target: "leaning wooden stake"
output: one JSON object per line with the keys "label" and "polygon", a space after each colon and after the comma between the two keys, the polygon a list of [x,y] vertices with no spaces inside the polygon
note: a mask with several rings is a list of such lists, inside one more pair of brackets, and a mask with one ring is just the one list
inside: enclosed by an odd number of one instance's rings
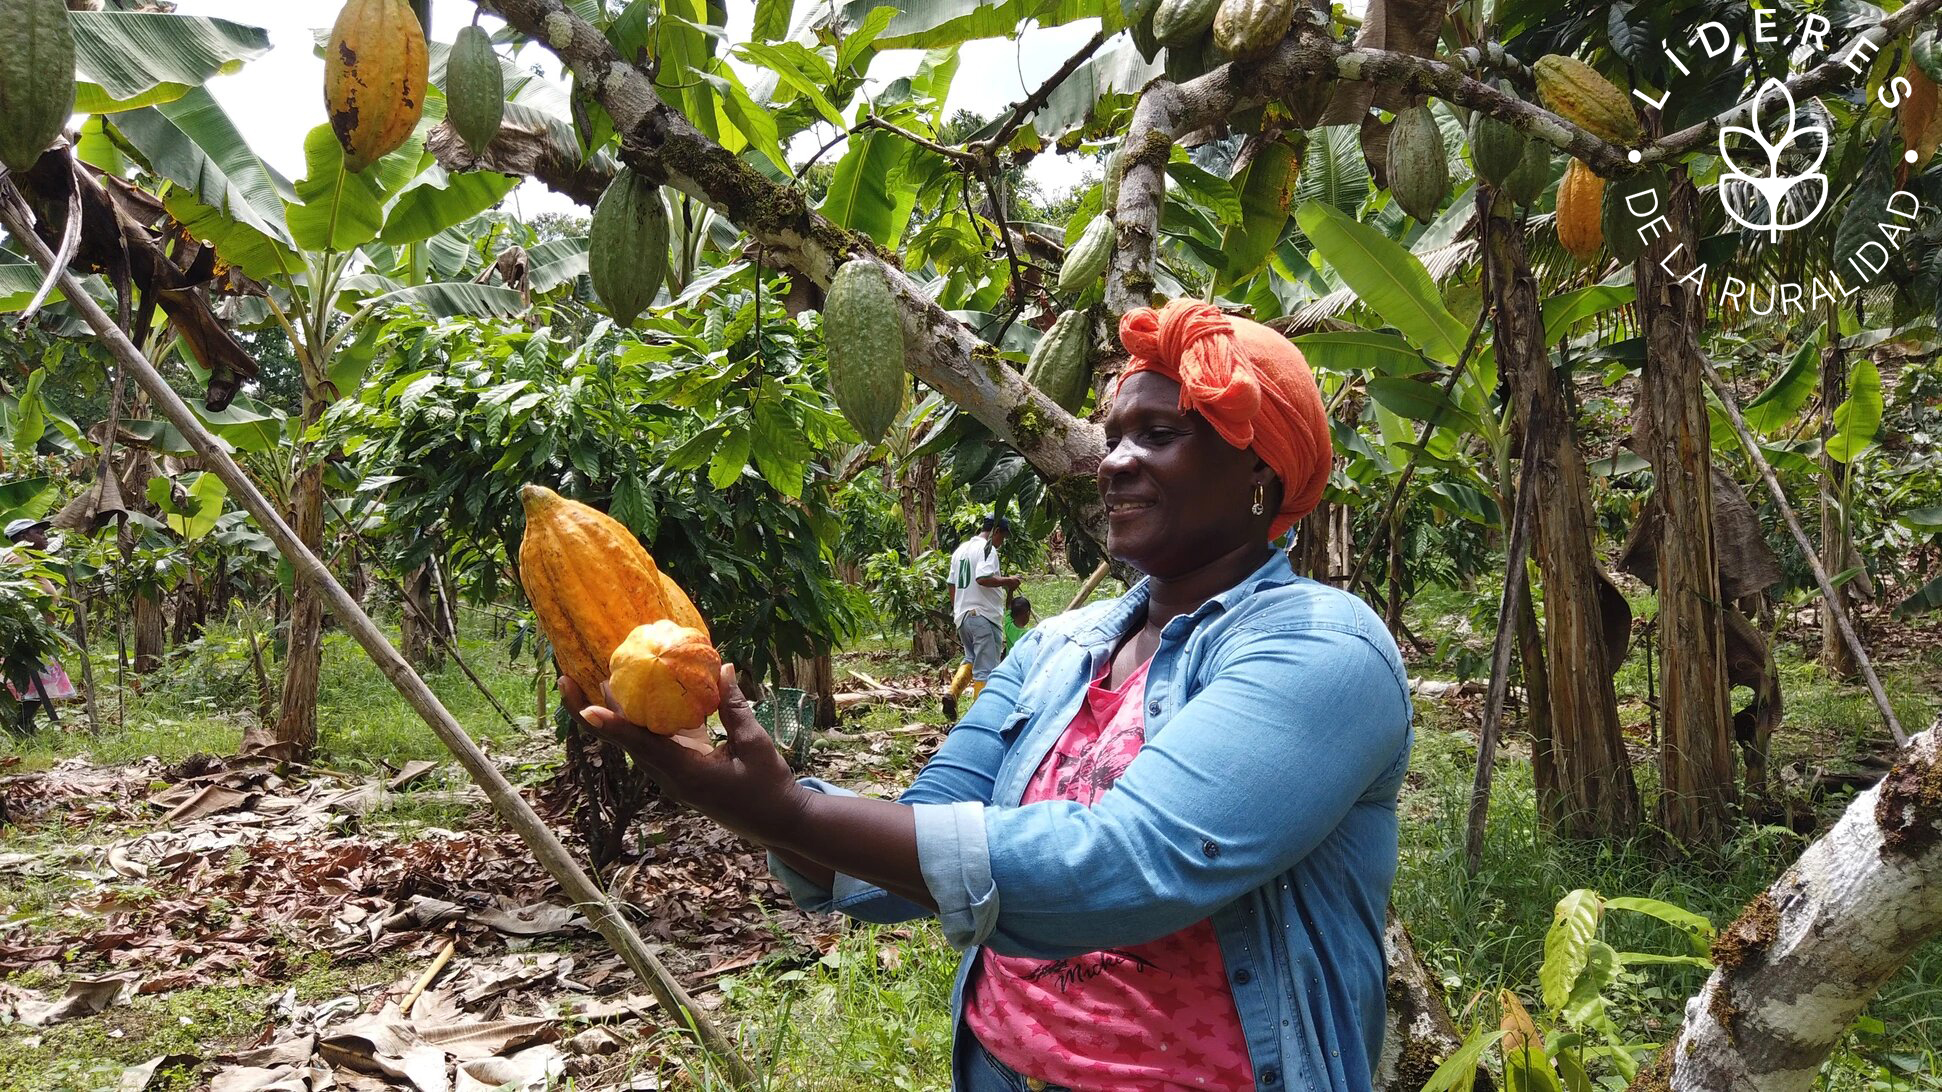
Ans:
{"label": "leaning wooden stake", "polygon": [[1483,723],[1480,732],[1477,764],[1467,819],[1466,842],[1466,864],[1468,873],[1474,877],[1481,867],[1485,827],[1508,684],[1511,649],[1517,629],[1517,621],[1528,586],[1527,565],[1532,486],[1527,471],[1516,487],[1510,536],[1507,550],[1506,573],[1492,658],[1492,668]]}
{"label": "leaning wooden stake", "polygon": [[1102,561],[1082,585],[1066,609],[1068,612],[1077,608],[1084,603],[1087,599],[1097,588],[1110,571],[1111,561]]}
{"label": "leaning wooden stake", "polygon": [[1842,635],[1853,654],[1883,719],[1898,746],[1906,747],[1910,739],[1901,726],[1869,657],[1813,544],[1806,535],[1774,472],[1746,423],[1732,391],[1716,370],[1709,356],[1701,352],[1698,356],[1706,379],[1726,409],[1744,450],[1761,475],[1778,506],[1790,531],[1814,575],[1828,609],[1832,614]]}
{"label": "leaning wooden stake", "polygon": [[500,817],[514,830],[577,907],[647,985],[665,1011],[678,1015],[739,1088],[754,1090],[759,1081],[728,1039],[707,1019],[600,888],[593,883],[551,831],[396,650],[375,623],[288,526],[277,511],[150,362],[56,259],[31,228],[31,217],[10,181],[0,174],[0,222],[45,271],[55,275],[66,298],[120,362],[256,521],[300,576],[318,587],[332,612],[487,795]]}

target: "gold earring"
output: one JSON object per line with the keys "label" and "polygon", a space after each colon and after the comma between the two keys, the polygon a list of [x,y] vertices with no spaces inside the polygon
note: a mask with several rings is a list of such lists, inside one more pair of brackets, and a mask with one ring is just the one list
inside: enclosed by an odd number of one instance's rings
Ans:
{"label": "gold earring", "polygon": [[1265,487],[1263,483],[1257,482],[1255,485],[1252,512],[1256,517],[1265,513]]}

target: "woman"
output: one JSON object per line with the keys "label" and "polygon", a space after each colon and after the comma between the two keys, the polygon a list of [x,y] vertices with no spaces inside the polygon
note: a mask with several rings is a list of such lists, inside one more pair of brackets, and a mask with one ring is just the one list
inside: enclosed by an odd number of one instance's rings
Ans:
{"label": "woman", "polygon": [[1199,302],[1126,315],[1120,335],[1132,358],[1104,421],[1107,450],[1096,477],[1109,514],[1109,553],[1147,575],[1124,596],[1045,621],[1025,636],[908,791],[896,802],[863,798],[809,778],[796,783],[723,670],[725,745],[703,755],[629,725],[601,706],[583,710],[591,727],[629,746],[673,796],[771,849],[771,865],[803,906],[885,923],[933,914],[964,957],[954,992],[956,1089],[1318,1089],[1367,1092],[1384,1028],[1384,911],[1397,860],[1396,798],[1407,766],[1410,712],[1400,656],[1378,617],[1351,595],[1298,577],[1271,543],[1317,503],[1330,468],[1330,435],[1312,375],[1286,338]]}
{"label": "woman", "polygon": [[[5,681],[6,690],[18,703],[17,731],[22,735],[31,734],[36,711],[45,705],[49,718],[58,724],[58,715],[54,710],[54,703],[73,699],[78,693],[59,661],[50,657],[41,663],[27,682],[25,692],[11,680]],[[10,543],[40,553],[46,553],[49,543],[47,532],[51,525],[45,520],[17,519],[7,524],[4,533]],[[0,549],[0,564],[20,564],[23,559],[12,547]],[[43,576],[37,580],[51,601],[58,589],[52,581]]]}

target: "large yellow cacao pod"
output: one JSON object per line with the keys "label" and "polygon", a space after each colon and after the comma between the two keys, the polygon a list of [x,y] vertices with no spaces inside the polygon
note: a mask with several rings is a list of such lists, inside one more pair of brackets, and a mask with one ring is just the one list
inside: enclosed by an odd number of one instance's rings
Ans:
{"label": "large yellow cacao pod", "polygon": [[428,55],[424,34],[416,15],[406,0],[347,0],[333,27],[325,51],[325,95],[330,124],[346,154],[346,166],[360,172],[403,144],[421,119],[428,82]]}
{"label": "large yellow cacao pod", "polygon": [[705,636],[710,634],[709,628],[685,590],[662,569],[659,575],[668,618],[682,626],[697,630]]}
{"label": "large yellow cacao pod", "polygon": [[0,163],[19,173],[32,168],[46,149],[59,137],[73,110],[75,99],[75,68],[74,45],[67,9],[60,0],[0,0]]}
{"label": "large yellow cacao pod", "polygon": [[628,529],[612,517],[541,486],[529,484],[520,489],[526,524],[520,551],[520,580],[562,671],[582,688],[590,700],[598,700],[614,651],[638,625],[671,617],[663,577],[650,555]]}
{"label": "large yellow cacao pod", "polygon": [[1549,109],[1605,140],[1628,145],[1639,142],[1641,132],[1636,114],[1624,93],[1589,65],[1572,57],[1548,53],[1533,65],[1539,94]]}
{"label": "large yellow cacao pod", "polygon": [[664,618],[635,628],[611,655],[609,689],[622,717],[663,736],[699,728],[719,706],[721,659],[703,632]]}
{"label": "large yellow cacao pod", "polygon": [[1559,186],[1556,207],[1556,225],[1560,244],[1580,262],[1590,262],[1599,252],[1603,244],[1603,198],[1606,181],[1581,161],[1574,158],[1568,164]]}

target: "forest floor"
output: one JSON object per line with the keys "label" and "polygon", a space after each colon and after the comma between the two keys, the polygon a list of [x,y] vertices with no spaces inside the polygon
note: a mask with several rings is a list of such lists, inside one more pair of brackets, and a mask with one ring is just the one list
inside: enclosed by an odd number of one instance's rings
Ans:
{"label": "forest floor", "polygon": [[[0,1092],[49,1089],[684,1088],[717,1086],[643,989],[579,917],[356,647],[339,632],[329,635],[316,765],[282,770],[230,760],[256,700],[245,631],[217,625],[138,690],[116,688],[112,655],[96,659],[108,728],[92,736],[78,707],[66,709],[67,727],[0,741]],[[933,926],[859,927],[797,913],[749,846],[658,803],[637,822],[634,850],[599,876],[706,1009],[737,1034],[773,1089],[940,1089],[948,1086],[950,951]],[[1571,888],[1665,899],[1725,923],[1799,853],[1812,831],[1750,825],[1729,845],[1697,855],[1670,855],[1650,839],[1574,846],[1546,838],[1536,822],[1527,749],[1512,743],[1500,760],[1483,868],[1473,878],[1462,868],[1463,814],[1475,762],[1481,686],[1417,697],[1418,741],[1408,785],[1397,906],[1463,1023],[1480,1015],[1474,999],[1504,986],[1532,998],[1552,905]],[[838,660],[839,689],[872,690],[869,680],[925,697],[853,701],[838,732],[819,735],[809,772],[866,791],[894,794],[944,738],[940,697],[949,670],[910,661],[902,637],[861,640]],[[1888,750],[1867,692],[1830,681],[1811,662],[1819,634],[1801,618],[1781,626],[1786,718],[1776,742],[1776,780],[1804,814],[1826,821],[1855,791],[1838,781]],[[1829,1089],[1942,1089],[1942,944],[1931,944],[1873,1003],[1826,1071]],[[549,726],[535,729],[534,666],[470,623],[460,646],[512,719],[510,723],[450,665],[429,677],[435,689],[558,830],[571,827],[548,783],[559,753]],[[1884,679],[1911,731],[1929,724],[1942,691],[1942,626],[1876,625]],[[1612,992],[1615,1016],[1635,1042],[1662,1040],[1703,971],[1675,966],[1630,970]],[[1470,619],[1475,593],[1420,595],[1409,622],[1445,647],[1486,648]],[[1624,724],[1644,772],[1652,730],[1645,661],[1637,653],[1618,675]],[[1035,574],[1024,589],[1043,611],[1057,610],[1077,591],[1071,574]],[[1614,923],[1611,943],[1636,951],[1669,951],[1666,931]],[[454,954],[406,1014],[402,1002],[449,946]],[[1411,676],[1449,677],[1419,657]]]}

